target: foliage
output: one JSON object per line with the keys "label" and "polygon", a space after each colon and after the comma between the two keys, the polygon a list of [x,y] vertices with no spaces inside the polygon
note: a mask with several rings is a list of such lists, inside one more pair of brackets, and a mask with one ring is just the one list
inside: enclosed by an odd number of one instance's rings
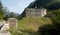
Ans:
{"label": "foliage", "polygon": [[7,14],[6,16],[2,18],[6,21],[10,18],[9,17]]}
{"label": "foliage", "polygon": [[2,7],[3,8],[1,1],[0,2],[0,20],[4,15]]}
{"label": "foliage", "polygon": [[11,18],[15,17],[13,12],[10,13],[10,18]]}
{"label": "foliage", "polygon": [[44,26],[40,27],[38,33],[39,31],[40,35],[60,35],[60,9],[56,10],[54,10],[53,14],[55,14],[56,15],[52,18],[51,19],[53,24],[51,25],[42,25]]}
{"label": "foliage", "polygon": [[54,20],[57,21],[58,24],[60,21],[60,9],[59,9],[56,11],[55,9],[54,13],[55,15]]}
{"label": "foliage", "polygon": [[48,10],[52,10],[59,9],[60,7],[60,0],[35,0],[35,1],[31,3],[28,7],[29,8],[36,8],[34,7],[41,8],[42,7],[48,9]]}

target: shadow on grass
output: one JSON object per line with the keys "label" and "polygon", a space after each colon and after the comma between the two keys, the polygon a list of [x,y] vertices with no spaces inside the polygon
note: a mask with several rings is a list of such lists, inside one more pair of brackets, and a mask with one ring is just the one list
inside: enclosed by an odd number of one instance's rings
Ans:
{"label": "shadow on grass", "polygon": [[60,35],[60,23],[54,23],[53,21],[53,25],[44,25],[40,27],[38,31],[39,35]]}
{"label": "shadow on grass", "polygon": [[31,29],[27,30],[21,30],[21,28],[19,33],[25,35],[37,35],[37,32],[35,32]]}

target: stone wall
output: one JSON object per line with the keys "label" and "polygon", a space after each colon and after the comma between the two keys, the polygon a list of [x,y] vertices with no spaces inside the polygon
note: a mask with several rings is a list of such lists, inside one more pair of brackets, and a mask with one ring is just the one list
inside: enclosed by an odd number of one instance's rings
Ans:
{"label": "stone wall", "polygon": [[9,23],[9,28],[13,30],[17,30],[18,28],[17,19],[13,18],[9,18],[7,22]]}

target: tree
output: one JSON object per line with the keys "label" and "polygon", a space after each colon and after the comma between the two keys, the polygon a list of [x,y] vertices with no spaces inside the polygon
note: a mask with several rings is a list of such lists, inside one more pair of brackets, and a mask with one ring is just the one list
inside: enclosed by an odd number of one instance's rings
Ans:
{"label": "tree", "polygon": [[60,0],[35,0],[35,1],[31,3],[28,7],[29,8],[36,8],[34,7],[41,8],[42,7],[49,10],[55,10],[60,8]]}
{"label": "tree", "polygon": [[4,16],[3,7],[1,1],[1,0],[0,1],[0,19]]}
{"label": "tree", "polygon": [[6,16],[2,18],[6,21],[10,18],[9,17],[7,14]]}
{"label": "tree", "polygon": [[10,18],[14,18],[15,16],[13,12],[10,13]]}
{"label": "tree", "polygon": [[51,17],[52,22],[52,26],[51,24],[49,25],[44,25],[39,28],[38,32],[42,35],[60,35],[60,9],[56,10],[52,13],[56,15],[52,18]]}

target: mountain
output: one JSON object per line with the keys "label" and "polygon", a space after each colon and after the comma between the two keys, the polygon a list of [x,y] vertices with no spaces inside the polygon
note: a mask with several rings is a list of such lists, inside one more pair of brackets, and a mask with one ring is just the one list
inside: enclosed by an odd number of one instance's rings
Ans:
{"label": "mountain", "polygon": [[30,4],[27,8],[36,8],[34,7],[41,8],[45,8],[49,10],[53,10],[58,9],[60,8],[60,0],[36,0]]}
{"label": "mountain", "polygon": [[6,8],[8,7],[3,7],[3,11],[5,16],[10,14],[10,11]]}
{"label": "mountain", "polygon": [[[4,7],[3,10],[5,17],[6,15],[10,16],[11,12],[6,8],[8,7]],[[17,16],[21,14],[15,13],[13,11],[14,16]]]}
{"label": "mountain", "polygon": [[15,16],[19,16],[21,14],[15,13],[14,14]]}

